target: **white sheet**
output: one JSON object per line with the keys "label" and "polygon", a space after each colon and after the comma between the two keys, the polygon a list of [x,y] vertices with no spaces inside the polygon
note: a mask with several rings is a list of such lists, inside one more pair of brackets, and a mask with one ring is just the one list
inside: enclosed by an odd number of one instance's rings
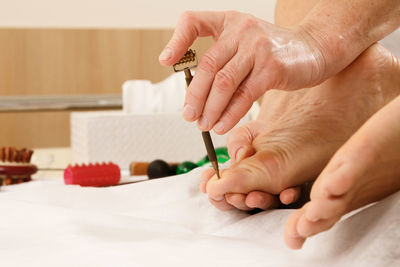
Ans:
{"label": "white sheet", "polygon": [[396,194],[342,221],[330,231],[310,239],[301,251],[292,251],[286,248],[283,242],[283,226],[291,210],[267,211],[251,216],[239,211],[223,212],[217,210],[209,204],[207,197],[198,191],[200,168],[189,174],[128,185],[104,188],[82,188],[78,186],[65,186],[61,179],[36,181],[13,186],[3,187],[0,192],[0,266],[7,266],[230,266],[399,266],[400,216],[400,193]]}

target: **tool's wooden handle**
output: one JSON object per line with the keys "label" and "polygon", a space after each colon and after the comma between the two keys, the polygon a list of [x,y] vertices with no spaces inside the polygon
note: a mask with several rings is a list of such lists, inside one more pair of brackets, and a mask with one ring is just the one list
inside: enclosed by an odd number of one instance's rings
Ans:
{"label": "tool's wooden handle", "polygon": [[203,141],[204,141],[209,159],[218,177],[219,178],[220,178],[219,171],[218,163],[216,153],[214,147],[209,131],[204,131],[206,132],[202,132]]}

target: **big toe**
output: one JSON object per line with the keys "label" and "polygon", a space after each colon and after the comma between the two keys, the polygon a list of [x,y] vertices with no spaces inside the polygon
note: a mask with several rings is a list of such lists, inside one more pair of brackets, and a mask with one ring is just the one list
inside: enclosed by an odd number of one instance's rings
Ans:
{"label": "big toe", "polygon": [[[310,201],[300,209],[295,211],[290,215],[285,227],[284,239],[288,247],[294,249],[300,249],[303,245],[307,238],[319,233],[327,230],[331,228],[341,217],[341,213],[332,209],[336,205],[329,206],[330,203],[325,202],[324,204],[321,204],[316,201]],[[324,218],[321,218],[318,213],[318,220],[313,217],[309,218],[310,210],[320,212],[323,214]],[[328,208],[330,211],[330,213],[324,213],[324,208]]]}
{"label": "big toe", "polygon": [[293,212],[289,217],[284,230],[284,238],[285,242],[289,248],[294,249],[301,249],[306,239],[306,238],[301,236],[298,232],[297,227],[299,219],[301,218],[304,212],[304,209],[298,209]]}
{"label": "big toe", "polygon": [[[305,179],[299,180],[298,177],[303,178],[298,174],[296,166],[305,158],[300,155],[297,157],[288,157],[284,158],[272,149],[258,151],[252,156],[235,163],[229,168],[221,172],[221,180],[215,176],[208,181],[206,190],[210,198],[218,200],[228,193],[234,193],[247,194],[253,191],[260,191],[272,194],[279,194],[285,189],[305,182]],[[306,177],[309,179],[312,175]]]}
{"label": "big toe", "polygon": [[279,172],[276,168],[277,164],[273,154],[271,153],[259,152],[252,156],[234,164],[229,168],[221,172],[221,179],[219,179],[215,176],[208,181],[206,190],[210,198],[219,200],[227,193],[237,193],[246,194],[254,190],[262,191],[274,194],[278,194],[281,190],[279,183],[281,179],[278,178]]}

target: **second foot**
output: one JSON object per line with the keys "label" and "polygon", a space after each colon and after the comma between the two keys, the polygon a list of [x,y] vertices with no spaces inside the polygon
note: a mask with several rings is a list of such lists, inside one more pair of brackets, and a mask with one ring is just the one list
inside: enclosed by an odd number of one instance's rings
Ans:
{"label": "second foot", "polygon": [[400,113],[400,96],[372,117],[358,132],[337,152],[315,183],[311,192],[311,201],[299,210],[294,211],[289,218],[285,228],[285,241],[290,248],[300,249],[307,238],[331,228],[344,214],[386,197],[400,189],[400,123],[399,119]]}

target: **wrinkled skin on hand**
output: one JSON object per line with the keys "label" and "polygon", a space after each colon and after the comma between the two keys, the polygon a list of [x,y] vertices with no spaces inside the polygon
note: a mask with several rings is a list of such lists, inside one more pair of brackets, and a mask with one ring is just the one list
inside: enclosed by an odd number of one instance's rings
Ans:
{"label": "wrinkled skin on hand", "polygon": [[276,89],[291,90],[313,86],[321,82],[326,78],[324,57],[318,42],[314,38],[304,27],[282,28],[274,25],[250,15],[237,12],[185,12],[180,18],[173,36],[160,56],[160,62],[164,65],[171,65],[177,62],[184,54],[197,37],[206,36],[212,36],[216,42],[201,58],[195,75],[187,91],[184,107],[183,116],[188,121],[198,121],[199,130],[206,131],[213,129],[217,134],[223,134],[230,130],[250,109],[253,102],[269,89]]}

